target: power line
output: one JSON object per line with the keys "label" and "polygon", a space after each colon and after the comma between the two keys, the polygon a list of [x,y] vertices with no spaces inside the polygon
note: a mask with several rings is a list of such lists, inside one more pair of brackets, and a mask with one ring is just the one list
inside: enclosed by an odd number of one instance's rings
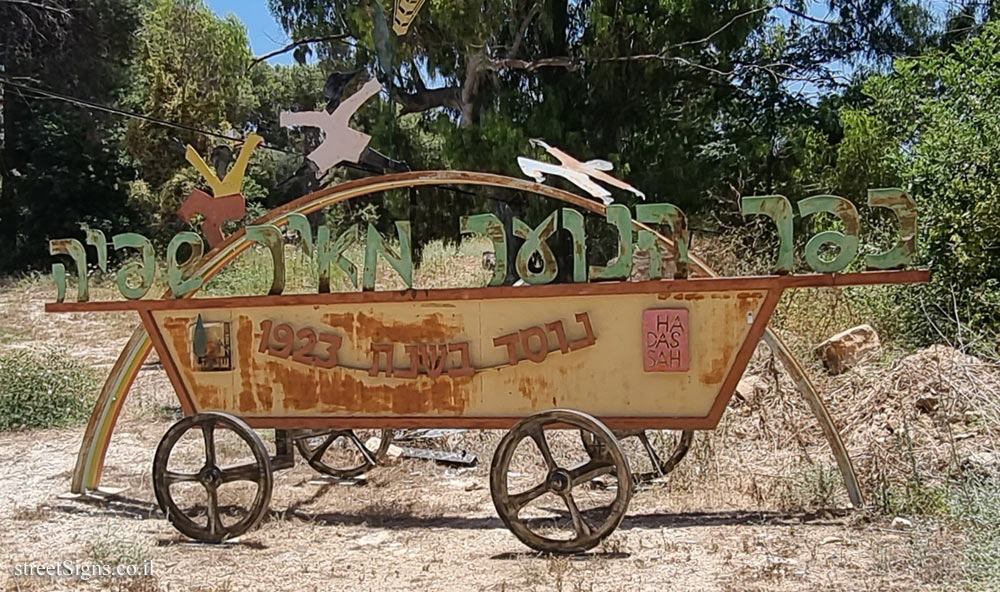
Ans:
{"label": "power line", "polygon": [[[76,106],[89,108],[124,117],[136,119],[171,128],[234,142],[246,141],[244,137],[230,137],[220,133],[170,121],[105,105],[91,101],[15,82],[8,76],[0,73],[0,84],[32,94],[65,102]],[[380,174],[384,172],[359,164],[345,161],[339,164],[345,167],[371,175]],[[265,142],[261,147],[270,150],[303,158],[308,158],[304,154],[272,146]],[[474,196],[479,194],[455,187],[442,185],[441,188],[451,192]]]}
{"label": "power line", "polygon": [[[202,129],[191,126],[117,108],[43,89],[15,82],[4,75],[0,75],[0,84],[28,92],[32,94],[63,101],[74,105],[93,109],[125,117],[136,119],[163,126],[230,141],[246,141],[243,137],[233,138],[220,133]],[[270,150],[305,157],[300,153],[272,146],[266,143],[261,146]]]}

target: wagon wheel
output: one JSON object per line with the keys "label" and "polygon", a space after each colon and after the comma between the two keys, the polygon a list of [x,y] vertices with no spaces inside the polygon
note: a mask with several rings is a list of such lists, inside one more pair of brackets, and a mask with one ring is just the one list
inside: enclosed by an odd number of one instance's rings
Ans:
{"label": "wagon wheel", "polygon": [[[153,465],[153,485],[158,504],[175,528],[192,539],[216,543],[237,537],[258,525],[268,508],[273,485],[272,470],[267,450],[259,435],[240,419],[224,413],[206,412],[183,418],[171,426],[158,445]],[[204,444],[204,463],[198,471],[183,472],[167,468],[179,439],[191,430],[199,431]],[[217,434],[230,431],[250,449],[253,460],[242,464],[220,467],[217,459],[222,449],[217,446]],[[244,508],[244,504],[222,505],[219,501],[220,486],[239,481],[247,482],[257,485],[253,501]],[[178,495],[171,489],[183,484],[195,485],[195,490],[204,489],[208,501],[183,508],[185,496]],[[228,524],[223,520],[234,516],[240,518]]]}
{"label": "wagon wheel", "polygon": [[[683,430],[672,451],[667,458],[663,459],[657,451],[657,447],[652,443],[646,430],[614,430],[613,432],[620,442],[634,437],[642,447],[641,451],[634,446],[627,447],[626,452],[633,455],[645,453],[648,458],[651,470],[634,473],[634,477],[638,483],[647,482],[666,475],[672,471],[687,454],[693,440],[694,430]],[[595,455],[603,454],[599,444],[590,433],[581,430],[580,434],[584,446],[590,454]],[[639,466],[633,458],[633,465]]]}
{"label": "wagon wheel", "polygon": [[[295,443],[301,455],[313,469],[320,473],[341,479],[348,479],[365,473],[384,459],[392,440],[393,431],[389,429],[377,430],[339,430],[307,431],[296,434]],[[367,441],[377,434],[379,445],[374,449],[367,447]]]}
{"label": "wagon wheel", "polygon": [[[584,551],[595,546],[617,528],[623,519],[633,491],[632,477],[627,458],[613,433],[598,420],[586,414],[571,410],[552,410],[528,417],[517,424],[503,437],[493,457],[490,476],[491,495],[499,516],[511,532],[526,545],[539,551],[567,553]],[[585,460],[565,469],[554,457],[544,430],[550,424],[559,424],[590,433],[606,453],[596,456],[584,453]],[[511,493],[509,479],[517,473],[511,471],[511,461],[518,446],[524,439],[531,439],[545,463],[546,474],[542,482],[517,493]],[[566,506],[573,534],[568,538],[560,538],[547,534],[544,521],[519,516],[525,508],[546,494],[552,494]],[[596,489],[587,487],[588,483],[607,474],[617,479],[617,487],[604,489],[614,497],[594,508],[581,509],[578,502]]]}

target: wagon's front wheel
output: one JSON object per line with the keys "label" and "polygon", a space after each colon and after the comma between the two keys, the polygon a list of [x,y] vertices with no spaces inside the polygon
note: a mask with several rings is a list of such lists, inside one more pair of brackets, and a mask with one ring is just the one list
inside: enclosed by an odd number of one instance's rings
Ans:
{"label": "wagon's front wheel", "polygon": [[[153,487],[159,505],[175,528],[187,536],[200,541],[218,543],[240,536],[258,525],[268,509],[273,485],[273,474],[267,449],[257,433],[239,418],[220,412],[205,412],[181,419],[168,430],[158,445],[153,465]],[[223,464],[222,458],[237,460],[234,464]]]}
{"label": "wagon's front wheel", "polygon": [[[596,418],[574,410],[552,410],[526,418],[513,427],[502,439],[493,457],[490,476],[491,495],[500,518],[516,537],[530,547],[540,551],[566,553],[580,552],[592,548],[616,529],[624,518],[633,490],[633,481],[627,458],[613,433]],[[546,435],[546,427],[570,428],[587,432],[600,446],[601,454],[594,455],[583,449],[578,438],[568,437],[560,438],[558,446],[550,446],[557,439]],[[531,470],[524,458],[519,458],[517,470],[511,469],[516,450],[527,452],[533,450],[542,469],[538,477],[529,481],[523,476]]]}

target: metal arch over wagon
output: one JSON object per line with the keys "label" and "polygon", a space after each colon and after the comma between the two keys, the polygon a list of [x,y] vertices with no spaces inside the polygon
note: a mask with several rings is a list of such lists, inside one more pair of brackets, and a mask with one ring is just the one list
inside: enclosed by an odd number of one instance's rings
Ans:
{"label": "metal arch over wagon", "polygon": [[[703,262],[687,253],[684,215],[668,204],[640,205],[637,223],[624,205],[605,206],[564,191],[531,182],[483,173],[431,171],[373,177],[317,192],[274,210],[196,260],[195,256],[167,272],[180,297],[122,302],[60,303],[46,305],[53,312],[136,309],[144,324],[131,337],[109,376],[88,425],[73,480],[73,491],[96,490],[114,423],[142,361],[155,346],[187,414],[215,426],[215,413],[232,414],[244,421],[228,425],[293,429],[339,430],[346,428],[423,426],[508,427],[540,411],[561,406],[581,410],[600,419],[567,419],[599,439],[607,435],[594,425],[630,430],[649,428],[710,429],[716,426],[756,345],[763,337],[783,362],[815,413],[841,468],[853,504],[861,505],[860,491],[838,433],[805,373],[767,324],[784,288],[918,282],[928,279],[927,271],[883,271],[734,278],[703,277],[661,280],[388,292],[282,295],[280,226],[290,225],[302,234],[301,215],[356,197],[398,188],[434,185],[485,185],[513,189],[557,199],[603,216],[619,230],[619,258],[615,266],[589,268],[593,278],[627,278],[634,229],[639,230],[639,248],[665,247],[703,276],[714,275]],[[190,299],[199,287],[255,241],[269,246],[277,270],[269,295]],[[772,216],[787,247],[788,201],[773,196],[745,203],[745,212]],[[526,240],[528,251],[541,249],[555,228],[516,226],[514,232]],[[395,259],[380,241],[385,256],[407,278],[405,231],[401,226],[402,254]],[[552,465],[551,491],[564,495],[562,469]],[[567,215],[563,225],[582,244],[582,225]],[[575,259],[573,281],[586,281],[586,259]],[[669,223],[676,242],[641,222]],[[488,224],[463,223],[463,230],[475,230],[499,240]],[[802,212],[832,211],[824,201]],[[601,465],[601,471],[629,471],[618,465]],[[152,271],[140,266],[145,287]],[[778,258],[779,269],[787,257],[783,246]],[[527,278],[544,285],[551,276]],[[141,236],[122,244],[142,246]],[[336,246],[325,261],[336,262]],[[173,242],[169,263],[175,267]]]}

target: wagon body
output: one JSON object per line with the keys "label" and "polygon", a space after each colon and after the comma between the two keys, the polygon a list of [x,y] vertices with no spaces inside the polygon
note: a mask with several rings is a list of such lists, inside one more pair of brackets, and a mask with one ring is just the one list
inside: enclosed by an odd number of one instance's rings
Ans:
{"label": "wagon body", "polygon": [[[443,299],[433,295],[418,300],[349,302],[337,297],[312,298],[312,303],[297,303],[293,297],[247,298],[217,306],[211,301],[191,301],[198,308],[150,311],[156,344],[190,412],[223,411],[238,415],[254,427],[402,426],[508,427],[518,419],[548,408],[575,408],[594,414],[616,428],[639,423],[647,427],[714,427],[722,411],[712,408],[731,393],[771,312],[761,315],[768,290],[659,291],[613,292],[583,296],[535,294],[541,288],[520,288],[518,298]],[[195,355],[194,342],[200,316],[212,349],[223,363]],[[644,328],[646,310],[664,317]]]}
{"label": "wagon body", "polygon": [[573,408],[595,415],[612,428],[714,429],[785,288],[907,282],[924,277],[926,272],[888,272],[668,280],[464,289],[183,299],[50,305],[50,309],[138,310],[187,414],[218,410],[241,417],[254,427],[293,428],[350,427],[433,427],[505,428],[524,417],[551,408]]}

